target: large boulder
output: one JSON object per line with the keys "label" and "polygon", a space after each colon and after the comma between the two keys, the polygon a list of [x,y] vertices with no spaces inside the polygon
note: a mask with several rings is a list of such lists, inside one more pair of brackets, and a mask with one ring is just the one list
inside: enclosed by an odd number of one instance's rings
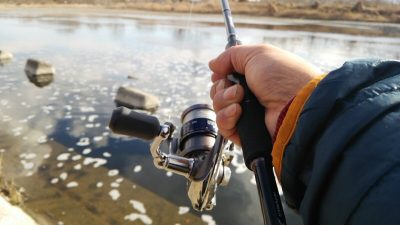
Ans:
{"label": "large boulder", "polygon": [[13,57],[12,53],[8,52],[7,52],[0,50],[0,65],[7,63],[11,61]]}
{"label": "large boulder", "polygon": [[155,96],[140,90],[133,87],[123,86],[121,86],[118,90],[116,95],[115,100],[114,100],[117,106],[124,106],[133,109],[140,109],[155,112],[159,106],[159,99]]}
{"label": "large boulder", "polygon": [[28,59],[25,68],[25,72],[30,81],[36,85],[36,86],[41,87],[46,86],[52,82],[53,82],[54,78],[55,71],[54,67],[47,63],[42,61],[32,59]]}

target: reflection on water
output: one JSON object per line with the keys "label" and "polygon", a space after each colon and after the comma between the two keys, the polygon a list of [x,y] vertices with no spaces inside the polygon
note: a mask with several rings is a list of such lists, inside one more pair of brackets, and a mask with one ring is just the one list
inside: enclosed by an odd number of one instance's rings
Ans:
{"label": "reflection on water", "polygon": [[[179,115],[187,106],[197,103],[210,103],[208,92],[210,85],[207,61],[218,54],[225,46],[225,32],[223,27],[194,24],[190,27],[185,27],[186,21],[161,21],[155,24],[153,20],[125,18],[110,14],[76,14],[72,11],[62,13],[17,11],[1,15],[0,26],[2,30],[0,46],[14,53],[14,60],[0,68],[0,150],[3,154],[5,165],[3,169],[7,177],[12,178],[26,190],[26,208],[42,224],[212,224],[262,224],[254,179],[246,169],[240,157],[233,162],[233,176],[229,186],[220,189],[217,195],[217,206],[214,211],[199,213],[193,211],[186,196],[185,180],[180,177],[155,169],[148,148],[148,143],[137,139],[113,135],[107,127],[109,117],[114,106],[113,101],[117,88],[123,84],[134,86],[160,97],[161,105],[156,114],[162,121],[171,121],[179,125]],[[272,43],[302,56],[327,71],[339,66],[346,60],[362,57],[400,58],[400,38],[354,36],[328,33],[266,30],[254,28],[241,28],[237,30],[244,43]],[[51,64],[58,70],[53,84],[42,88],[33,87],[25,77],[23,69],[26,58],[41,58]],[[289,213],[291,224],[298,224]]]}

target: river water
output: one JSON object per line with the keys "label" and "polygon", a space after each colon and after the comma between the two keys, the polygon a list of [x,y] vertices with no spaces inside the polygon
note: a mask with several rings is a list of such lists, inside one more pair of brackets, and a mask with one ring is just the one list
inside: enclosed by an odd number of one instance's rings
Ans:
{"label": "river water", "polygon": [[[200,213],[193,210],[186,195],[186,182],[184,178],[155,169],[149,151],[149,142],[115,135],[107,127],[112,110],[115,106],[113,100],[117,89],[122,85],[130,85],[158,96],[162,102],[155,115],[162,121],[171,121],[178,125],[181,112],[187,107],[196,103],[210,103],[208,92],[211,85],[207,62],[223,50],[226,43],[225,32],[221,15],[202,15],[151,13],[118,10],[58,9],[16,9],[0,11],[0,49],[12,52],[14,56],[12,61],[0,67],[0,149],[3,161],[2,176],[13,180],[24,192],[24,208],[41,224],[158,224],[227,224],[231,225],[262,224],[262,220],[254,178],[246,170],[238,150],[232,166],[233,175],[229,185],[220,189],[217,194],[217,205],[214,210]],[[339,21],[333,22],[259,18],[237,16],[238,34],[245,44],[270,43],[291,51],[307,59],[325,71],[330,71],[348,60],[368,57],[400,59],[400,25],[359,23]],[[24,73],[24,66],[28,58],[40,59],[50,63],[56,68],[54,82],[47,86],[40,88],[29,82]],[[300,224],[293,212],[287,211],[289,224]]]}

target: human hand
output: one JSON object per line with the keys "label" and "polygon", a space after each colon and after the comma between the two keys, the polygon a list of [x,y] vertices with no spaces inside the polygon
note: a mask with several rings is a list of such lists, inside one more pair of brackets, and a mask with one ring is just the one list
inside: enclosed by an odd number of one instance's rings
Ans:
{"label": "human hand", "polygon": [[243,45],[231,47],[214,59],[209,62],[209,66],[213,73],[211,78],[213,85],[210,91],[210,96],[213,101],[213,106],[217,116],[216,122],[221,134],[235,143],[240,145],[240,140],[236,128],[236,124],[241,114],[242,110],[240,104],[243,98],[244,92],[243,88],[237,84],[233,85],[226,77],[234,71],[245,75],[248,86],[261,104],[266,110],[264,121],[270,134],[273,135],[279,115],[282,110],[291,99],[295,96],[300,89],[316,76],[321,75],[320,71],[306,61],[295,55],[271,45]]}

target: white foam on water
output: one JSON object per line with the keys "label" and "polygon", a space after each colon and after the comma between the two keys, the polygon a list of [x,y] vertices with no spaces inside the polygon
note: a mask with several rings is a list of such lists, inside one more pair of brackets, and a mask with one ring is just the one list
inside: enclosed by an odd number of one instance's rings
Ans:
{"label": "white foam on water", "polygon": [[85,148],[82,152],[82,154],[86,155],[91,153],[92,150],[89,148]]}
{"label": "white foam on water", "polygon": [[108,176],[115,176],[119,174],[119,171],[117,169],[113,169],[108,171]]}
{"label": "white foam on water", "polygon": [[83,157],[80,155],[75,155],[70,158],[74,161],[75,161],[79,160]]}
{"label": "white foam on water", "polygon": [[206,224],[207,222],[207,225],[216,225],[216,223],[211,215],[210,215],[205,214],[201,215],[202,222],[203,220]]}
{"label": "white foam on water", "polygon": [[81,170],[82,166],[81,164],[76,164],[73,168],[76,170]]}
{"label": "white foam on water", "polygon": [[112,189],[109,193],[109,194],[113,201],[114,199],[114,201],[118,200],[119,196],[120,198],[120,192],[116,189]]}
{"label": "white foam on water", "polygon": [[135,166],[133,171],[136,173],[140,172],[142,170],[142,166],[140,165],[136,165],[138,166]]}
{"label": "white foam on water", "polygon": [[58,183],[59,179],[60,178],[55,178],[51,179],[50,183],[53,184],[54,184]]}
{"label": "white foam on water", "polygon": [[69,188],[79,187],[77,186],[79,185],[78,182],[74,181],[70,181],[72,182],[67,183],[66,187]]}
{"label": "white foam on water", "polygon": [[181,215],[188,213],[190,210],[190,208],[185,206],[180,206],[179,209],[178,214]]}
{"label": "white foam on water", "polygon": [[104,151],[103,156],[108,158],[112,156],[111,153],[107,152],[105,152]]}
{"label": "white foam on water", "polygon": [[60,179],[65,180],[67,179],[68,175],[68,173],[64,172],[63,172],[59,175]]}
{"label": "white foam on water", "polygon": [[70,153],[63,153],[59,155],[58,154],[57,160],[60,161],[67,161],[69,159]]}
{"label": "white foam on water", "polygon": [[80,138],[80,140],[75,144],[78,146],[88,146],[90,143],[90,139],[86,137],[82,137],[84,138]]}
{"label": "white foam on water", "polygon": [[103,186],[103,182],[97,182],[96,185],[97,188],[101,188]]}
{"label": "white foam on water", "polygon": [[139,201],[135,200],[130,200],[129,203],[132,204],[132,207],[139,212],[143,214],[147,213],[146,212],[146,210],[143,203]]}
{"label": "white foam on water", "polygon": [[152,224],[152,219],[146,215],[138,214],[136,213],[132,213],[124,217],[125,220],[133,221],[137,221],[135,220],[140,219],[143,223],[147,225],[148,224]]}

